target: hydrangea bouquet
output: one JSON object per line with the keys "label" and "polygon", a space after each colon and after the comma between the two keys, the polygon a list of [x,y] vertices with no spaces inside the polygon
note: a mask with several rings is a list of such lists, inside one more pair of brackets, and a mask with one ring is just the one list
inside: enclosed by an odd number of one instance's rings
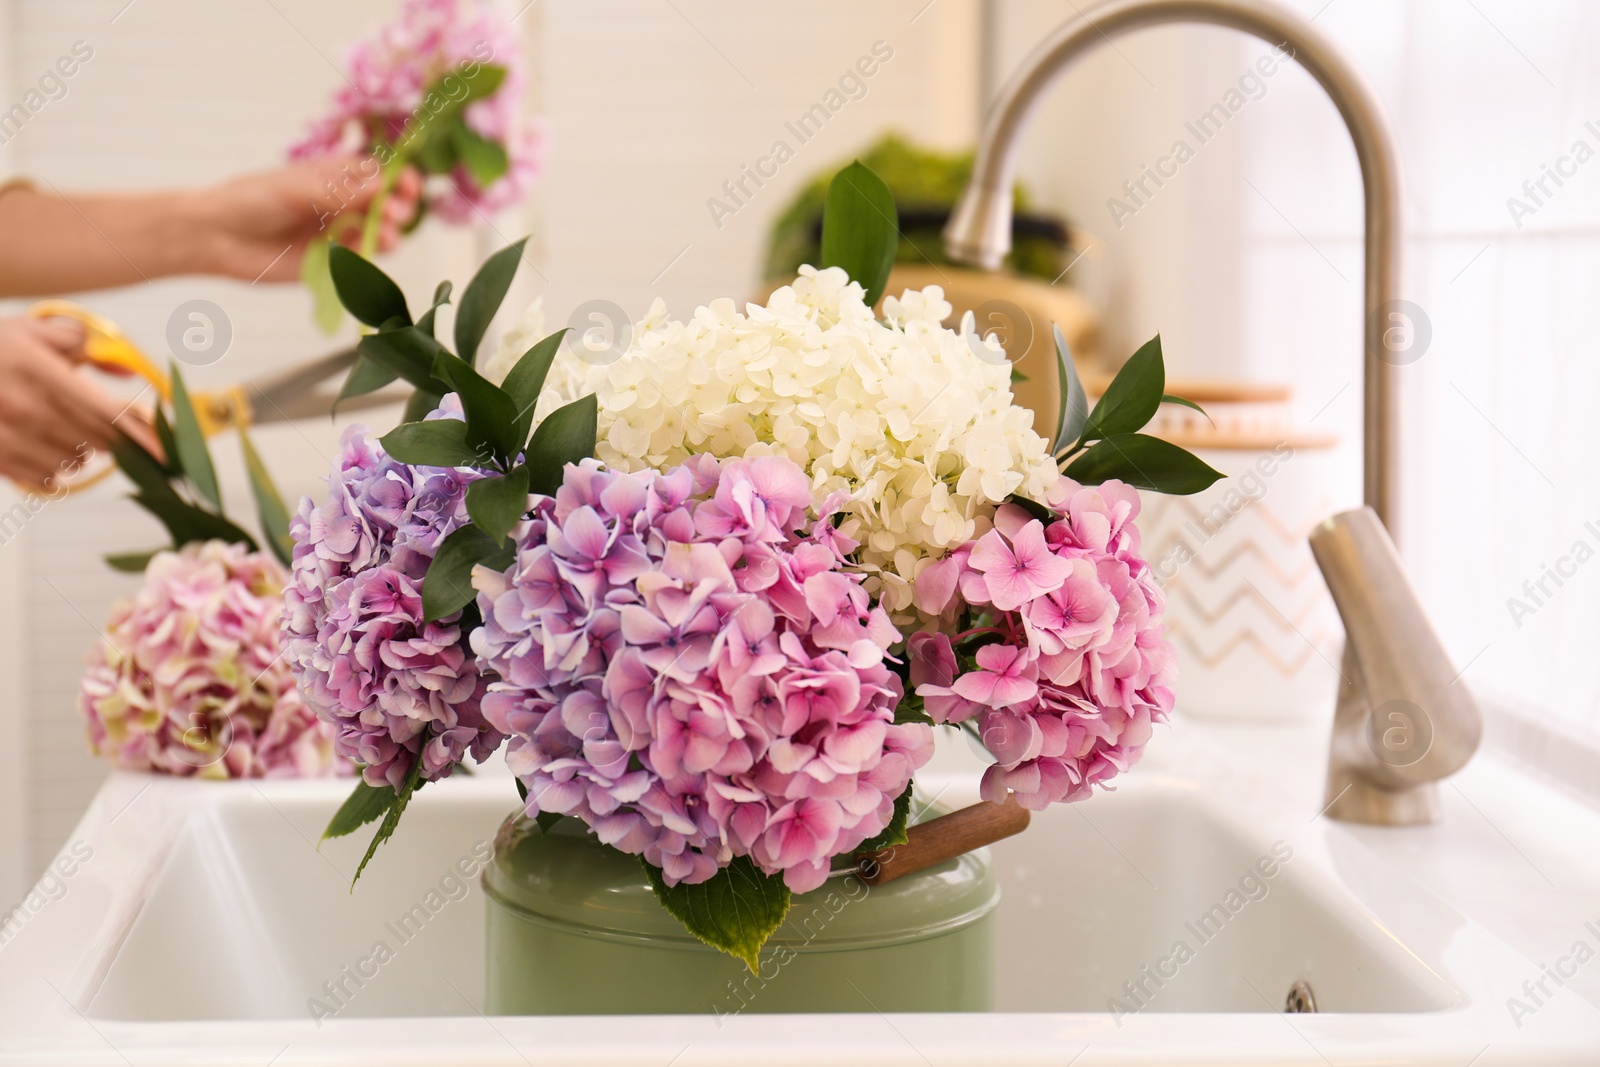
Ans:
{"label": "hydrangea bouquet", "polygon": [[301,777],[352,774],[353,764],[333,754],[334,729],[312,712],[281,654],[279,634],[290,549],[286,508],[247,435],[240,438],[268,550],[224,515],[215,468],[179,370],[171,369],[172,419],[158,409],[155,421],[165,456],[158,459],[127,438],[115,450],[117,463],[138,489],[133,499],[159,519],[172,538],[168,549],[107,557],[112,567],[145,576],[135,596],[116,605],[90,656],[78,694],[91,748],[123,769],[208,778]]}
{"label": "hydrangea bouquet", "polygon": [[1032,808],[1079,799],[1132,764],[1172,706],[1173,654],[1162,635],[1162,595],[1139,552],[1137,489],[1194,493],[1220,476],[1191,454],[1139,431],[1168,397],[1158,340],[1139,350],[1091,413],[1060,341],[1063,413],[1048,442],[1010,397],[1009,365],[996,342],[939,325],[950,311],[937,287],[878,300],[896,248],[894,208],[884,184],[859,164],[840,174],[828,193],[820,269],[806,267],[764,307],[718,301],[681,323],[653,307],[624,357],[598,366],[561,353],[561,333],[532,344],[496,386],[474,368],[486,324],[506,292],[521,245],[493,256],[461,296],[454,353],[434,338],[432,317],[448,286],[414,325],[400,289],[363,258],[334,248],[332,274],[346,308],[376,330],[360,347],[375,369],[410,380],[433,409],[378,439],[350,430],[325,502],[304,501],[295,524],[286,657],[364,779],[327,829],[334,836],[382,819],[367,857],[391,833],[414,791],[503,743],[527,813],[544,827],[573,817],[605,845],[639,857],[660,899],[697,937],[751,965],[797,894],[820,887],[837,859],[905,842],[912,778],[931,756],[935,724],[967,729],[993,754],[983,796]]}
{"label": "hydrangea bouquet", "polygon": [[[399,175],[408,165],[418,168],[429,182],[413,228],[427,212],[457,225],[520,202],[539,173],[544,129],[521,115],[526,78],[518,34],[504,9],[486,0],[403,0],[397,20],[348,48],[344,82],[334,94],[329,112],[311,122],[303,137],[289,147],[290,159],[308,159],[353,152],[366,153],[351,180],[380,182],[363,220],[333,217],[329,236],[341,238],[359,226],[361,252],[370,257],[375,249],[384,206]],[[331,333],[343,317],[328,271],[328,240],[309,248],[301,271],[316,300],[316,321]],[[332,190],[342,200],[346,190]]]}

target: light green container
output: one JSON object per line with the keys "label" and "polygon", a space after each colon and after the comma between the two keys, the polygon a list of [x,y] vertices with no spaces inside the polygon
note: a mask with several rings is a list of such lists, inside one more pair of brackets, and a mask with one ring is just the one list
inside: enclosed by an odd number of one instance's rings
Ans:
{"label": "light green container", "polygon": [[852,875],[832,878],[816,891],[796,896],[789,917],[763,949],[759,971],[753,975],[742,963],[697,941],[657,902],[637,859],[602,845],[574,820],[563,820],[547,834],[519,812],[506,820],[496,837],[495,858],[482,874],[487,897],[487,1004],[492,1014],[661,1014],[702,1013],[982,1011],[993,1008],[993,913],[1000,897],[987,850],[980,850],[875,888]]}

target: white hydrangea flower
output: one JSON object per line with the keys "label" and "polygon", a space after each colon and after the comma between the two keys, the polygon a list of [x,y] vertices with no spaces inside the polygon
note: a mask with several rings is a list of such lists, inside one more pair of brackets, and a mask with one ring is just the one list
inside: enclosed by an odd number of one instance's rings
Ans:
{"label": "white hydrangea flower", "polygon": [[944,299],[942,286],[930,286],[922,290],[906,290],[901,297],[887,296],[883,302],[883,317],[890,323],[904,327],[912,322],[919,321],[938,326],[953,312],[953,306]]}
{"label": "white hydrangea flower", "polygon": [[478,366],[481,373],[494,384],[501,384],[514,366],[532,347],[547,336],[545,317],[542,304],[542,297],[537,297],[526,309],[519,320],[502,338],[492,354]]}
{"label": "white hydrangea flower", "polygon": [[937,286],[885,300],[885,324],[876,320],[861,287],[838,268],[820,270],[805,265],[793,285],[776,289],[765,307],[749,303],[742,314],[726,298],[698,308],[688,321],[672,320],[659,300],[635,330],[629,352],[607,365],[589,365],[565,352],[557,358],[537,415],[593,391],[599,399],[598,458],[622,470],[668,467],[702,451],[721,457],[785,454],[808,471],[817,505],[839,489],[850,495],[841,531],[862,543],[859,558],[872,591],[901,622],[915,621],[911,586],[918,571],[950,549],[986,531],[996,506],[1015,491],[1039,499],[1058,476],[1046,440],[1033,430],[1033,412],[1012,402],[1009,362],[978,358],[964,336],[939,324],[952,310]]}

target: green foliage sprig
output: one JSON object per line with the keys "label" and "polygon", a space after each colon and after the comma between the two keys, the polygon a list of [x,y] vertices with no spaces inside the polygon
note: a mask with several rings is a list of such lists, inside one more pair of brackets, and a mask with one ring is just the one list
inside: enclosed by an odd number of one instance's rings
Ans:
{"label": "green foliage sprig", "polygon": [[[431,622],[461,612],[466,630],[476,624],[472,570],[479,564],[501,571],[511,564],[515,548],[507,536],[527,514],[531,494],[553,495],[560,485],[564,466],[594,455],[597,432],[597,402],[593,394],[554,410],[535,427],[533,414],[566,330],[558,331],[529,348],[498,386],[474,368],[480,346],[512,283],[525,246],[523,239],[490,256],[462,292],[454,325],[454,352],[436,337],[435,320],[439,308],[451,300],[454,288],[448,280],[437,285],[428,309],[414,319],[401,288],[369,259],[338,245],[329,250],[329,270],[339,301],[350,314],[374,331],[360,340],[357,359],[341,388],[340,400],[375,391],[401,379],[415,387],[402,423],[379,439],[386,452],[401,463],[426,466],[475,469],[484,475],[470,483],[464,500],[471,521],[444,538],[421,584],[424,619]],[[352,888],[379,846],[392,835],[409,800],[422,785],[419,760],[399,789],[360,782],[327,826],[323,839],[346,835],[373,821],[382,820],[357,870]],[[426,419],[446,393],[457,394],[465,418]]]}
{"label": "green foliage sprig", "polygon": [[[216,539],[243,544],[253,551],[259,548],[256,538],[225,516],[215,465],[178,364],[171,364],[171,417],[158,406],[154,424],[166,459],[160,460],[132,439],[122,436],[112,448],[116,463],[137,489],[131,498],[160,521],[170,534],[173,551],[191,542]],[[262,539],[275,558],[288,567],[290,560],[289,514],[284,501],[243,427],[238,432],[253,495],[256,502]],[[108,555],[105,562],[118,571],[140,573],[160,548],[149,551]]]}
{"label": "green foliage sprig", "polygon": [[1191,495],[1208,487],[1224,476],[1189,451],[1160,438],[1141,433],[1163,403],[1179,404],[1205,414],[1198,403],[1165,393],[1164,361],[1159,334],[1141,347],[1119,371],[1091,412],[1059,326],[1053,328],[1060,384],[1061,414],[1052,450],[1067,476],[1085,485],[1097,485],[1116,478],[1136,487],[1170,495]]}
{"label": "green foliage sprig", "polygon": [[[341,246],[330,250],[330,271],[342,305],[357,319],[376,330],[358,343],[358,357],[341,390],[341,398],[368,393],[401,378],[418,390],[403,422],[379,440],[392,457],[407,464],[476,469],[486,475],[470,484],[465,500],[471,522],[447,536],[424,577],[422,595],[425,619],[431,622],[465,609],[475,597],[469,576],[477,563],[501,569],[510,564],[509,532],[526,514],[530,493],[552,494],[560,484],[564,466],[594,455],[597,430],[597,400],[592,394],[555,410],[535,428],[533,414],[565,329],[531,346],[498,386],[481,375],[474,366],[481,343],[512,282],[525,245],[525,238],[490,256],[462,292],[454,326],[454,353],[435,337],[434,320],[437,309],[451,299],[452,283],[441,282],[428,309],[414,321],[401,288],[372,262]],[[446,392],[459,395],[464,420],[423,418]]]}

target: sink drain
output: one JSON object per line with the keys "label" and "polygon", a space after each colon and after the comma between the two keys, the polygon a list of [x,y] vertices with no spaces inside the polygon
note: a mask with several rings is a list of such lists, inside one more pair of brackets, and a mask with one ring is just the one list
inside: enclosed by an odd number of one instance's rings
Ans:
{"label": "sink drain", "polygon": [[1288,992],[1284,1012],[1289,1013],[1315,1013],[1317,1009],[1313,992],[1309,984],[1304,981],[1298,981],[1293,984]]}

